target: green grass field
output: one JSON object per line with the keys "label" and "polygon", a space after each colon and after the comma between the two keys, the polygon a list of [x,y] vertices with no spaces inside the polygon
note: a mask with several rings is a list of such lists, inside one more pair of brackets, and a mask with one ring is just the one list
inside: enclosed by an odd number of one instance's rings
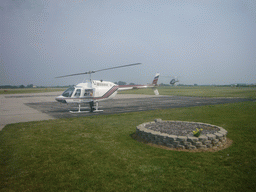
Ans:
{"label": "green grass field", "polygon": [[[159,87],[157,88],[161,96],[162,95],[166,95],[185,96],[190,96],[209,97],[235,97],[252,98],[256,98],[256,88],[254,87],[225,87],[205,86],[179,86],[175,87]],[[154,93],[152,89],[142,89],[138,90],[133,90],[123,91],[119,93],[132,94],[144,94],[153,95]]]}
{"label": "green grass field", "polygon": [[[245,102],[241,103],[187,108],[160,110],[112,115],[106,115],[35,122],[23,123],[8,125],[0,132],[0,191],[6,191],[242,191],[253,191],[256,187],[256,141],[255,137],[256,123],[256,102]],[[136,126],[142,123],[154,120],[156,118],[171,120],[198,121],[223,126],[228,132],[228,138],[233,140],[232,147],[216,152],[197,152],[193,153],[187,152],[166,150],[149,146],[133,140],[131,136],[136,131]],[[160,94],[165,95],[216,97],[231,97],[256,98],[256,88],[206,87],[198,86],[196,87],[158,87]],[[0,94],[21,93],[36,93],[56,91],[61,91],[65,89],[16,89],[0,90]],[[151,89],[123,91],[119,93],[154,94]]]}
{"label": "green grass field", "polygon": [[[252,102],[196,107],[139,112],[111,115],[104,115],[23,123],[8,125],[0,132],[0,191],[7,191],[254,191],[256,187],[256,102]],[[153,120],[160,117],[164,120],[178,120],[203,122],[221,126],[228,131],[228,138],[234,141],[229,148],[216,152],[187,152],[167,150],[149,146],[132,139],[131,135],[136,131],[136,125]]]}

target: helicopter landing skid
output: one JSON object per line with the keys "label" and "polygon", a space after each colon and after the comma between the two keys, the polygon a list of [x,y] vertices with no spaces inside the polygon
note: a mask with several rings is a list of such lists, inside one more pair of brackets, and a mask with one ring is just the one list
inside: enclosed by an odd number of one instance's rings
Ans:
{"label": "helicopter landing skid", "polygon": [[[71,113],[86,113],[91,111],[81,111],[81,107],[79,103],[78,107],[78,111],[68,111]],[[86,108],[88,108],[87,106]]]}
{"label": "helicopter landing skid", "polygon": [[97,109],[101,106],[97,105],[100,103],[96,102],[95,101],[95,105],[93,107],[92,105],[91,112],[103,112],[103,110],[101,110]]}
{"label": "helicopter landing skid", "polygon": [[95,108],[94,107],[90,110],[92,111],[81,111],[81,107],[79,103],[78,107],[78,111],[68,111],[71,113],[82,113],[97,112],[103,112],[103,110],[99,110],[98,107],[99,109],[98,103],[97,101]]}
{"label": "helicopter landing skid", "polygon": [[93,110],[93,112],[103,112],[103,110]]}
{"label": "helicopter landing skid", "polygon": [[71,113],[89,113],[91,111],[68,111]]}

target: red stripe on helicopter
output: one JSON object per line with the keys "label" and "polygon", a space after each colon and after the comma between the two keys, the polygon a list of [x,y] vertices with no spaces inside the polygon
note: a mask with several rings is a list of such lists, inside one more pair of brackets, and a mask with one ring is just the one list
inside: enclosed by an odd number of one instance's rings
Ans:
{"label": "red stripe on helicopter", "polygon": [[110,90],[105,93],[102,97],[95,97],[92,99],[98,99],[96,100],[104,99],[109,97],[118,90],[118,86],[113,86]]}
{"label": "red stripe on helicopter", "polygon": [[145,85],[120,85],[117,87],[124,88],[128,88],[126,87],[131,88],[138,88],[142,87],[143,88],[147,86]]}

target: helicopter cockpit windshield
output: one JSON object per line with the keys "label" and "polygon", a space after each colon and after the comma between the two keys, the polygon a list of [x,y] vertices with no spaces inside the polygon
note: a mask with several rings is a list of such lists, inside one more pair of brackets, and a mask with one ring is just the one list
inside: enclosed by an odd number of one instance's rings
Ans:
{"label": "helicopter cockpit windshield", "polygon": [[71,97],[73,92],[75,89],[75,87],[73,86],[71,87],[70,87],[66,90],[63,92],[62,96],[67,97]]}

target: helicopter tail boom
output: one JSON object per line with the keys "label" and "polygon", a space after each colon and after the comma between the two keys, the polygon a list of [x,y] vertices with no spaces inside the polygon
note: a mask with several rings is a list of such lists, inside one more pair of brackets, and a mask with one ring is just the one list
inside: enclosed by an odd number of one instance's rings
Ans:
{"label": "helicopter tail boom", "polygon": [[[157,85],[157,83],[160,75],[161,74],[157,73],[154,78],[152,84],[144,85],[119,85],[118,87],[118,91],[128,90],[135,89],[150,88],[154,88],[159,85]],[[159,95],[158,91],[155,91],[158,89],[154,89],[154,93],[157,95]]]}

